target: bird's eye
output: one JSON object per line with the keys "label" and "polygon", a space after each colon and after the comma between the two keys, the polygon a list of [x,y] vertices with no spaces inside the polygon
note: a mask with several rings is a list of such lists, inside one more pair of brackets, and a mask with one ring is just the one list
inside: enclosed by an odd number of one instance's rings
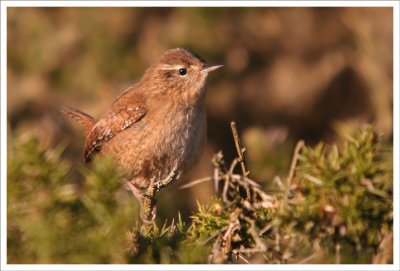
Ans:
{"label": "bird's eye", "polygon": [[180,68],[179,70],[179,74],[182,76],[186,75],[187,71],[185,68]]}

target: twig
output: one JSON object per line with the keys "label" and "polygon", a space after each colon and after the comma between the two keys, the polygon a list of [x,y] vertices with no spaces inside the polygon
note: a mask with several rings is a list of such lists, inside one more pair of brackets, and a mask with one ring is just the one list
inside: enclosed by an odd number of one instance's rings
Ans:
{"label": "twig", "polygon": [[235,158],[232,162],[228,172],[230,175],[233,175],[233,172],[238,162],[240,162],[240,158]]}
{"label": "twig", "polygon": [[238,253],[238,257],[242,259],[245,263],[250,264],[250,261],[245,258],[241,253]]}
{"label": "twig", "polygon": [[226,226],[224,227],[216,232],[216,233],[211,236],[202,242],[203,245],[205,245],[212,240],[218,236],[229,227]]}
{"label": "twig", "polygon": [[225,164],[223,160],[223,156],[222,151],[219,151],[218,153],[214,155],[212,159],[212,163],[214,167],[214,189],[216,194],[218,194],[219,188],[219,183],[222,179],[222,177],[220,177],[221,172],[224,173],[226,172],[226,168]]}
{"label": "twig", "polygon": [[217,252],[219,252],[221,245],[222,240],[219,237],[214,244],[208,259],[208,263],[211,264],[209,263],[213,263],[216,261],[216,257],[220,254]]}
{"label": "twig", "polygon": [[231,122],[231,127],[233,135],[236,148],[238,155],[239,161],[241,165],[242,172],[244,177],[246,177],[248,176],[250,172],[248,171],[245,163],[244,156],[245,148],[242,148],[237,130],[235,122]]}
{"label": "twig", "polygon": [[219,170],[220,172],[219,168],[214,168],[213,181],[214,179],[214,190],[216,194],[218,194],[219,188]]}
{"label": "twig", "polygon": [[259,188],[261,187],[260,184],[259,184],[256,182],[247,177],[242,178],[247,182],[254,187]]}
{"label": "twig", "polygon": [[252,238],[255,243],[255,247],[253,248],[247,249],[246,252],[265,252],[267,248],[266,247],[266,246],[261,239],[258,232],[257,233],[257,228],[254,220],[248,217],[243,215],[243,219],[247,222],[248,222],[250,226],[247,231],[252,237]]}
{"label": "twig", "polygon": [[227,200],[227,193],[230,180],[229,175],[225,175],[224,188],[223,186],[222,197],[223,201],[226,202]]}
{"label": "twig", "polygon": [[206,177],[204,178],[198,179],[188,183],[179,187],[179,189],[186,189],[201,183],[206,182],[213,180],[213,178],[211,177]]}
{"label": "twig", "polygon": [[266,226],[259,231],[259,235],[261,238],[263,234],[272,228],[272,225],[271,224],[267,224]]}
{"label": "twig", "polygon": [[220,249],[220,252],[224,255],[228,254],[232,249],[232,239],[236,231],[241,228],[240,222],[238,218],[242,211],[241,209],[237,208],[230,214],[230,224],[229,224],[227,229],[224,234],[221,238],[221,246],[222,252]]}
{"label": "twig", "polygon": [[290,168],[289,174],[287,178],[287,188],[291,187],[290,186],[290,183],[293,177],[295,172],[295,168],[297,164],[299,153],[304,144],[304,142],[305,141],[301,140],[299,141],[298,141],[295,147],[291,163]]}
{"label": "twig", "polygon": [[273,179],[273,183],[277,185],[278,186],[280,190],[284,190],[285,187],[284,186],[282,182],[282,181],[279,176],[275,176]]}

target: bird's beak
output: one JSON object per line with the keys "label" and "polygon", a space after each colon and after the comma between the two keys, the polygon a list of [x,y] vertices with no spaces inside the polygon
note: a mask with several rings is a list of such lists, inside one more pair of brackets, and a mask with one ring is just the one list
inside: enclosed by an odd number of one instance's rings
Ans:
{"label": "bird's beak", "polygon": [[217,69],[224,66],[225,65],[214,65],[210,66],[207,66],[202,69],[202,71],[208,73]]}

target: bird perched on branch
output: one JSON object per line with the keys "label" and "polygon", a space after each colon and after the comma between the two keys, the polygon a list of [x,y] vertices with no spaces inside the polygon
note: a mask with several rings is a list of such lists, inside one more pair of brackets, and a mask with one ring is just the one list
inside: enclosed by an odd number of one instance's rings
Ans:
{"label": "bird perched on branch", "polygon": [[78,110],[64,106],[61,111],[81,124],[86,132],[86,141],[84,146],[83,157],[85,162],[90,162],[94,155],[113,155],[117,160],[117,165],[126,171],[125,184],[134,194],[141,204],[141,217],[144,222],[154,222],[156,206],[153,194],[173,181],[178,179],[197,162],[202,152],[206,137],[205,83],[208,73],[217,69],[223,65],[208,66],[202,58],[185,49],[178,48],[166,51],[157,62],[150,66],[138,82],[123,92],[114,102],[109,110],[100,118],[96,119]]}

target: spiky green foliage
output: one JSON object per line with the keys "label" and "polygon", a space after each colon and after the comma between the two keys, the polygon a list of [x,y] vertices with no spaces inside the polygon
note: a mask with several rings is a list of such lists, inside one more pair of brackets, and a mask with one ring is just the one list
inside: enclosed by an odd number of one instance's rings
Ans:
{"label": "spiky green foliage", "polygon": [[93,169],[82,168],[82,173],[86,179],[85,183],[72,182],[68,173],[69,165],[58,156],[63,149],[50,150],[43,147],[32,136],[20,140],[12,147],[8,160],[8,263],[125,263],[124,254],[126,246],[126,233],[136,213],[136,205],[131,197],[121,186],[118,173],[110,160],[97,161]]}
{"label": "spiky green foliage", "polygon": [[293,196],[280,211],[279,216],[281,220],[280,225],[294,224],[297,231],[304,233],[310,241],[321,241],[325,246],[332,247],[336,246],[336,249],[351,247],[355,252],[363,250],[364,254],[371,255],[378,250],[381,241],[392,232],[393,215],[392,176],[391,170],[385,167],[382,157],[381,137],[370,127],[360,129],[352,136],[348,136],[337,145],[329,146],[321,143],[314,148],[303,147],[292,183],[292,188],[290,192]]}
{"label": "spiky green foliage", "polygon": [[366,127],[349,136],[341,138],[336,145],[319,144],[315,147],[304,146],[299,152],[296,166],[286,182],[276,177],[276,189],[267,193],[242,171],[236,158],[228,168],[220,152],[213,159],[214,175],[207,179],[218,183],[218,190],[211,204],[207,206],[200,205],[185,225],[179,215],[178,222],[164,223],[161,228],[155,224],[145,233],[140,230],[140,225],[134,222],[138,220],[136,200],[123,188],[118,172],[110,159],[98,159],[90,168],[81,166],[78,171],[70,171],[71,165],[59,157],[64,148],[46,149],[33,137],[21,137],[10,147],[8,159],[8,226],[8,263],[247,263],[391,263],[393,201],[392,188],[392,169],[387,167],[389,159],[383,156],[381,139],[371,127]]}
{"label": "spiky green foliage", "polygon": [[[370,126],[355,131],[354,136],[346,136],[334,145],[319,144],[314,148],[303,146],[300,152],[294,176],[290,176],[289,185],[284,185],[278,178],[279,188],[274,194],[275,198],[268,198],[266,194],[262,200],[247,201],[242,186],[229,183],[227,194],[231,199],[224,199],[223,195],[214,200],[210,207],[200,206],[198,211],[193,217],[190,233],[194,240],[207,241],[212,255],[216,257],[215,262],[250,261],[259,253],[267,263],[304,262],[326,262],[377,262],[377,254],[386,253],[384,259],[390,261],[390,247],[383,247],[383,244],[391,246],[393,215],[392,176],[391,169],[385,168],[381,138]],[[224,170],[220,180],[228,181],[237,175]],[[240,180],[246,182],[246,177],[240,176]],[[247,187],[252,187],[251,183],[247,183]],[[257,209],[260,204],[264,208]],[[303,247],[300,252],[297,247]],[[222,167],[218,167],[220,173]]]}
{"label": "spiky green foliage", "polygon": [[130,252],[127,254],[129,263],[153,263],[157,264],[192,263],[203,263],[206,261],[208,250],[204,247],[198,246],[187,238],[187,228],[179,213],[177,224],[173,220],[169,226],[165,220],[161,230],[156,224],[152,225],[150,231],[143,233],[140,228],[139,224],[135,225],[129,232]]}
{"label": "spiky green foliage", "polygon": [[234,160],[228,171],[223,160],[222,152],[214,156],[213,162],[215,169],[214,181],[221,187],[219,197],[214,197],[213,204],[209,207],[204,207],[200,205],[197,212],[192,217],[192,223],[189,229],[189,238],[199,245],[208,245],[211,249],[209,262],[213,263],[238,262],[239,258],[246,260],[243,254],[257,252],[265,252],[269,250],[261,238],[265,227],[271,222],[272,218],[270,214],[274,204],[274,199],[262,191],[259,185],[245,176],[239,174],[235,174],[234,171],[239,160]]}

